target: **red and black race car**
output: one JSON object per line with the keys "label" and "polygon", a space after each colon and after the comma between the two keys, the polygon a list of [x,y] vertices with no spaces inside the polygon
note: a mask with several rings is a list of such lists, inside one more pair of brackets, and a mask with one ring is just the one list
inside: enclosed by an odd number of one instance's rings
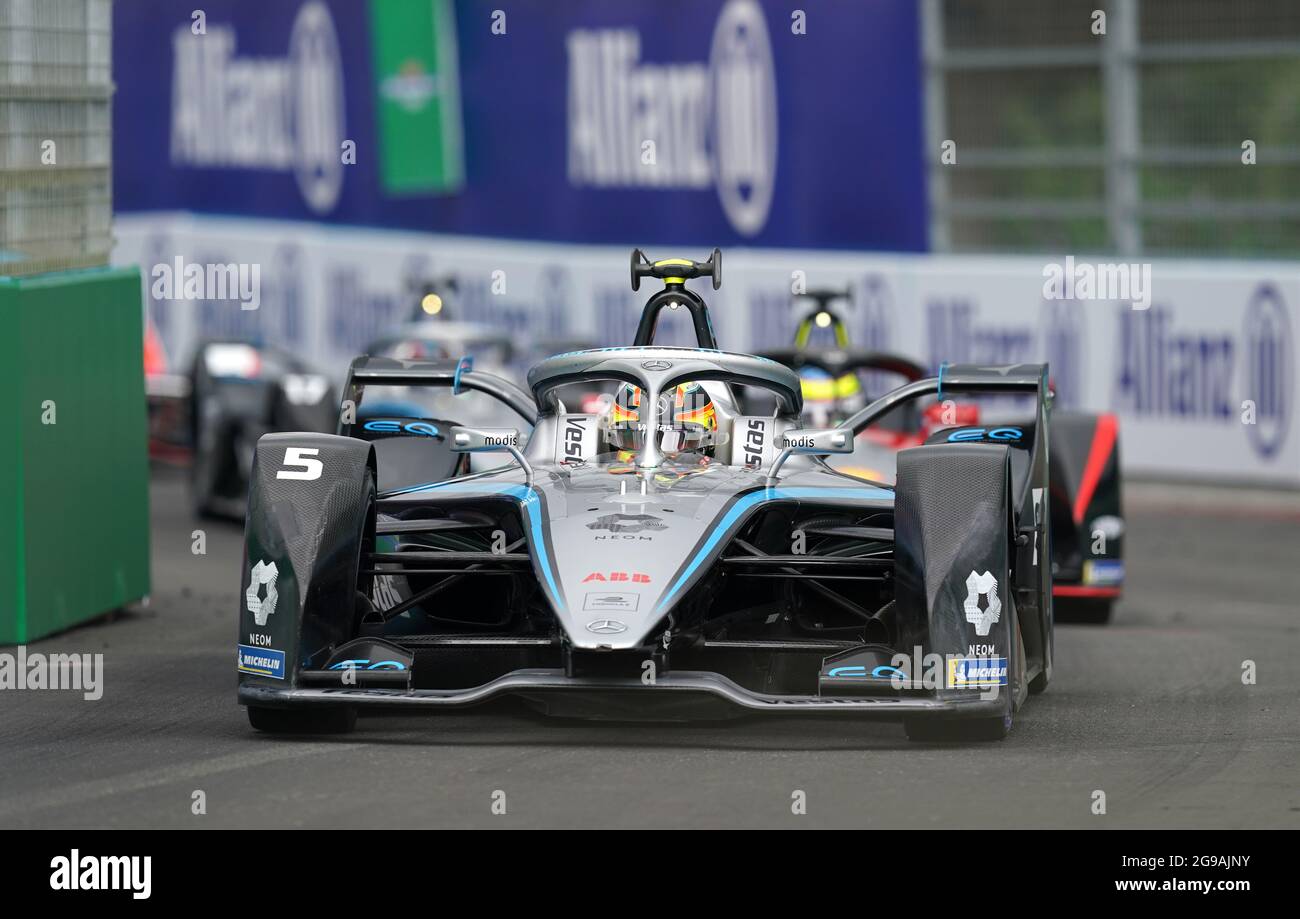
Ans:
{"label": "red and black race car", "polygon": [[[1053,408],[1049,436],[1050,478],[1047,499],[1050,503],[1050,540],[1054,577],[1053,595],[1056,615],[1064,621],[1104,623],[1109,620],[1124,583],[1123,530],[1118,420],[1114,414],[1082,412]],[[931,375],[922,365],[896,354],[852,349],[842,317],[831,306],[852,296],[848,289],[816,289],[799,296],[813,306],[800,322],[793,347],[760,353],[792,368],[801,376],[805,423],[814,427],[833,426],[884,392]],[[917,400],[902,404],[857,435],[855,452],[830,460],[837,469],[870,481],[894,482],[896,452],[909,447],[946,442],[1012,443],[1033,436],[1030,413],[1007,397],[973,401],[957,401],[941,389],[932,403],[921,405]],[[823,329],[834,335],[834,347],[810,347],[814,329]]]}

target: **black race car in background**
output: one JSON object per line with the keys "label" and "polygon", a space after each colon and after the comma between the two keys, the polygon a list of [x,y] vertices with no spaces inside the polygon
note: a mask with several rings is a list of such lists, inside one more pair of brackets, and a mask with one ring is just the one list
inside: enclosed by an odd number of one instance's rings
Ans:
{"label": "black race car in background", "polygon": [[[1122,500],[1118,421],[1114,414],[1078,412],[1052,407],[1049,443],[1054,606],[1060,620],[1101,624],[1109,621],[1124,584]],[[814,289],[796,297],[796,308],[808,303],[796,329],[793,348],[761,352],[800,373],[806,425],[821,426],[835,425],[877,396],[902,383],[913,382],[929,375],[924,367],[900,355],[854,349],[838,304],[852,302],[852,288]],[[839,470],[868,480],[890,482],[895,480],[895,457],[900,450],[924,444],[968,442],[1011,442],[1027,436],[1022,410],[1004,398],[959,401],[941,387],[937,401],[930,405],[904,404],[858,433],[853,454],[829,460]],[[831,344],[813,344],[819,329],[831,337]],[[940,367],[938,377],[942,382],[946,368]]]}
{"label": "black race car in background", "polygon": [[[193,448],[191,464],[192,498],[195,511],[202,516],[243,517],[254,447],[261,434],[287,430],[334,432],[340,423],[336,380],[280,348],[240,341],[205,341],[197,350],[190,381],[189,441]],[[466,356],[477,362],[480,369],[501,373],[516,362],[516,350],[509,334],[485,324],[456,322],[437,317],[438,310],[428,315],[417,310],[416,318],[385,333],[367,346],[365,353],[375,356],[454,363]],[[444,404],[409,405],[410,394],[393,393],[398,403],[374,407],[377,413],[435,416],[444,410]],[[447,401],[452,392],[416,393],[415,398]],[[500,422],[500,417],[469,418],[470,423]]]}
{"label": "black race car in background", "polygon": [[262,434],[287,429],[330,431],[337,425],[338,395],[328,378],[310,368],[302,359],[281,349],[238,342],[211,342],[199,346],[192,373],[191,414],[193,452],[191,463],[191,497],[195,513],[204,517],[242,517],[254,448]]}

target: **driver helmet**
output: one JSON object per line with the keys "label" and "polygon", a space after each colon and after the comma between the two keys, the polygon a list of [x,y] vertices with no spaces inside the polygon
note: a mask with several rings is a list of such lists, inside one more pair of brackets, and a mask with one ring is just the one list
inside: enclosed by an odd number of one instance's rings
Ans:
{"label": "driver helmet", "polygon": [[[636,451],[641,448],[647,431],[660,429],[660,448],[666,453],[695,452],[709,455],[716,440],[718,424],[713,402],[700,384],[693,382],[677,384],[672,393],[661,394],[661,408],[656,417],[641,418],[642,390],[628,382],[621,385],[608,412],[605,434],[607,441],[618,451]],[[672,399],[671,426],[667,420],[668,398]]]}

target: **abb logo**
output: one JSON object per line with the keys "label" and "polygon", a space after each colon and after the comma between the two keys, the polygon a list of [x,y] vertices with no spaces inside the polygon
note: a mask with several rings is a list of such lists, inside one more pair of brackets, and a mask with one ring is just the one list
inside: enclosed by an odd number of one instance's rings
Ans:
{"label": "abb logo", "polygon": [[594,581],[605,582],[626,582],[642,584],[649,583],[651,579],[648,575],[641,573],[632,573],[620,571],[613,571],[607,575],[599,572],[593,572],[584,579],[582,583],[586,583]]}

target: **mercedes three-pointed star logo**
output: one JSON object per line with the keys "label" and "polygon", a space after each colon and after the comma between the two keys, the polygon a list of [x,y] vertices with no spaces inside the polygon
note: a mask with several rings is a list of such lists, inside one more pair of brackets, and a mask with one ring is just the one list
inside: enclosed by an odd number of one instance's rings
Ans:
{"label": "mercedes three-pointed star logo", "polygon": [[611,619],[596,619],[586,625],[587,630],[597,634],[614,634],[621,633],[627,630],[627,625],[619,620]]}

